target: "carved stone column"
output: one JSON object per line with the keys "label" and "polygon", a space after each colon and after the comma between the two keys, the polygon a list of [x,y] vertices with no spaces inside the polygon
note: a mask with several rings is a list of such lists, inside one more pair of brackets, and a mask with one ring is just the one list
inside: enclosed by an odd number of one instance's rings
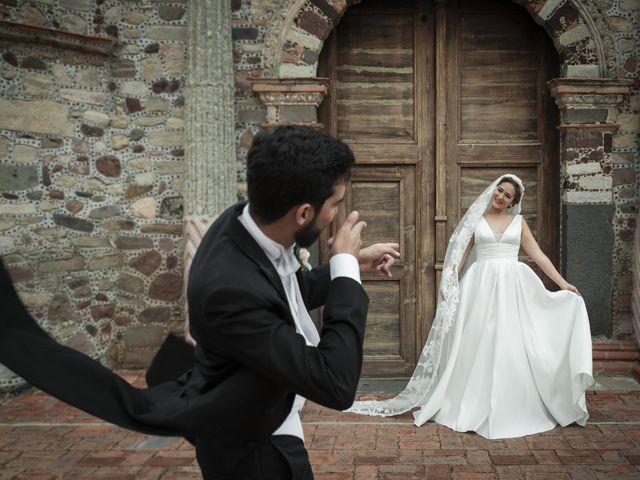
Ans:
{"label": "carved stone column", "polygon": [[186,280],[193,256],[204,234],[213,220],[237,199],[234,87],[231,24],[231,9],[230,0],[204,0],[188,3],[188,59],[186,89],[186,178],[184,190],[184,207],[185,221],[184,232],[185,250],[184,263]]}
{"label": "carved stone column", "polygon": [[328,79],[324,78],[259,78],[254,81],[252,86],[254,93],[257,93],[261,101],[267,108],[267,119],[262,128],[272,128],[278,125],[287,124],[301,124],[319,128],[323,127],[317,120],[317,108],[323,100],[328,90]]}
{"label": "carved stone column", "polygon": [[586,300],[593,335],[610,335],[612,326],[612,306],[613,274],[612,263],[614,242],[613,217],[615,209],[613,201],[613,164],[612,157],[614,133],[618,130],[617,116],[618,106],[630,93],[631,82],[627,80],[560,78],[549,81],[549,88],[560,110],[560,154],[562,189],[562,226],[561,247],[564,270],[568,281],[577,285]]}

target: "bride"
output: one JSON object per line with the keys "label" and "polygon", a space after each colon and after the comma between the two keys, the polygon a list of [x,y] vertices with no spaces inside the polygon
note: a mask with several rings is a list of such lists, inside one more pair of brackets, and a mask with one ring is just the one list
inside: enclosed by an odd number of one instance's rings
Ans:
{"label": "bride", "polygon": [[[413,414],[417,426],[431,420],[460,432],[473,431],[489,439],[518,437],[550,430],[558,424],[565,426],[574,422],[584,426],[588,417],[584,391],[593,384],[590,328],[584,301],[574,286],[565,281],[539,247],[520,212],[524,190],[523,182],[515,175],[507,174],[494,181],[473,203],[460,221],[450,239],[440,284],[436,316],[416,368],[406,388],[394,399],[379,401],[358,401],[347,411],[370,415],[391,416],[419,407]],[[557,292],[549,292],[535,273],[525,264],[517,261],[520,248],[562,289]]]}

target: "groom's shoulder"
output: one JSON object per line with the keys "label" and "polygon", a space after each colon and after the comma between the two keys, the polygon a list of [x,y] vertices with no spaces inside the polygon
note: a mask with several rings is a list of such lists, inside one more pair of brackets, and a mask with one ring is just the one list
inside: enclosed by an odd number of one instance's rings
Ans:
{"label": "groom's shoulder", "polygon": [[193,297],[209,297],[223,300],[234,292],[233,297],[248,289],[255,288],[255,280],[259,274],[255,265],[237,246],[229,237],[225,236],[214,244],[208,245],[201,244],[200,249],[204,249],[199,257],[194,258],[189,276],[188,294]]}
{"label": "groom's shoulder", "polygon": [[238,230],[243,228],[238,219],[244,205],[242,202],[229,208],[219,216],[209,228],[202,239],[194,256],[192,266],[193,273],[200,274],[210,277],[222,268],[227,276],[233,271],[233,267],[243,268],[250,263],[242,251],[234,237]]}
{"label": "groom's shoulder", "polygon": [[205,237],[216,236],[227,232],[229,228],[238,218],[241,214],[246,202],[240,202],[229,207],[217,217],[206,232]]}
{"label": "groom's shoulder", "polygon": [[238,217],[242,211],[244,203],[239,203],[230,207],[217,217],[217,218],[208,228],[199,244],[195,257],[199,257],[206,256],[212,245],[222,244],[228,241],[230,233],[236,228],[239,223]]}

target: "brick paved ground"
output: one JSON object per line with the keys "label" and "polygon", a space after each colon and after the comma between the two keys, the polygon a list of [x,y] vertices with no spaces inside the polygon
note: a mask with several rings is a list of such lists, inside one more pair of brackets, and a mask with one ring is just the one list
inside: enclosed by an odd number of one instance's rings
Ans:
{"label": "brick paved ground", "polygon": [[[573,426],[523,438],[489,441],[475,434],[461,434],[431,423],[419,428],[413,426],[409,415],[387,419],[336,413],[309,403],[305,409],[304,420],[307,444],[318,480],[366,479],[455,479],[459,480],[564,479],[640,479],[640,392],[590,392],[588,399],[591,418],[586,428]],[[0,479],[52,480],[57,479],[200,479],[191,445],[179,439],[160,439],[126,431],[98,421],[41,393],[26,393],[0,402]],[[140,383],[139,374],[125,371],[124,376],[134,383]]]}

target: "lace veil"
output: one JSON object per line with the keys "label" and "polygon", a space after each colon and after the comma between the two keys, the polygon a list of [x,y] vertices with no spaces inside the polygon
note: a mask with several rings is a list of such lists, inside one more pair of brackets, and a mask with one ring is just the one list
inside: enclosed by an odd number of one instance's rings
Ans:
{"label": "lace veil", "polygon": [[[479,222],[491,204],[492,193],[505,177],[512,179],[520,186],[522,195],[519,202],[509,207],[509,212],[515,215],[520,213],[524,188],[522,181],[514,174],[504,174],[494,181],[477,197],[459,222],[450,238],[446,252],[439,288],[436,312],[430,332],[412,376],[404,390],[395,397],[387,400],[356,401],[348,411],[367,415],[386,416],[398,415],[416,407],[421,407],[420,411],[414,412],[415,424],[420,425],[430,419],[439,408],[440,398],[447,383],[446,378],[450,373],[451,368],[447,369],[449,356],[452,346],[459,340],[460,326],[456,325],[456,314],[459,301],[459,289],[458,266]],[[465,265],[469,265],[475,260],[473,251]],[[443,388],[437,388],[442,382]]]}

